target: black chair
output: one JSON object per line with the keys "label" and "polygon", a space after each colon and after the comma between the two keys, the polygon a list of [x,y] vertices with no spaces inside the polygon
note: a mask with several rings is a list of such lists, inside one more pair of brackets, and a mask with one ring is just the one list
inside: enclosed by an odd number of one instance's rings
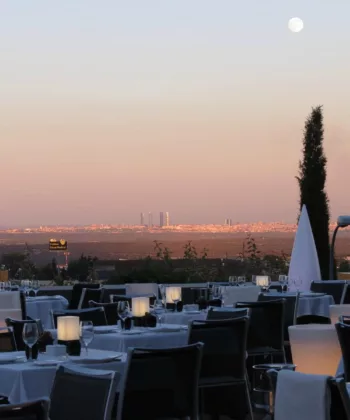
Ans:
{"label": "black chair", "polygon": [[89,307],[92,308],[98,308],[103,307],[104,309],[107,322],[108,325],[116,325],[119,319],[117,311],[118,306],[118,302],[112,303],[100,303],[93,301],[89,301]]}
{"label": "black chair", "polygon": [[103,307],[99,307],[97,308],[92,308],[77,310],[51,311],[54,325],[57,329],[57,318],[61,316],[78,316],[80,319],[80,321],[91,321],[94,326],[100,326],[107,325],[106,315]]}
{"label": "black chair", "polygon": [[20,293],[20,300],[22,315],[22,320],[26,320],[27,319],[26,302],[26,296],[24,292],[22,290]]}
{"label": "black chair", "polygon": [[11,328],[0,328],[0,352],[8,352],[17,351],[17,348],[15,338],[13,332]]}
{"label": "black chair", "polygon": [[297,321],[296,323],[297,325],[316,324],[331,324],[331,321],[329,317],[327,317],[319,315],[303,315],[297,317]]}
{"label": "black chair", "polygon": [[275,301],[281,299],[285,300],[284,313],[284,337],[285,345],[289,343],[289,336],[288,327],[296,324],[299,304],[300,293],[296,292],[298,293],[292,294],[294,295],[283,294],[279,297],[275,295],[269,295],[268,293],[264,294],[264,293],[260,294],[258,298],[258,302],[268,302]]}
{"label": "black chair", "polygon": [[[328,386],[330,397],[330,420],[350,420],[350,400],[349,395],[347,391],[346,385],[346,381],[342,378],[328,378]],[[278,376],[278,372],[272,369],[266,373],[270,377],[270,382],[273,395],[273,401],[275,400],[277,387]],[[288,396],[293,399],[293,394]],[[272,415],[271,419],[274,420],[274,415]],[[275,420],[282,420],[284,419],[279,419],[275,418]],[[316,405],[319,401],[315,401]]]}
{"label": "black chair", "polygon": [[248,316],[249,312],[247,309],[239,309],[227,307],[223,307],[221,308],[210,308],[207,314],[207,320],[227,320],[240,318]]}
{"label": "black chair", "polygon": [[339,280],[329,280],[327,281],[322,281],[312,282],[310,288],[312,292],[321,293],[327,294],[333,296],[334,302],[336,304],[342,304],[345,298],[347,286],[347,282]]}
{"label": "black chair", "polygon": [[[248,411],[249,418],[253,420],[253,416],[250,398],[246,369],[246,346],[248,330],[248,318],[244,317],[228,320],[204,321],[194,321],[190,324],[189,333],[189,344],[200,342],[204,343],[202,364],[200,372],[199,387],[201,394],[201,399],[202,413],[228,415],[233,418],[240,417],[245,418]],[[230,394],[229,404],[227,403],[226,393]]]}
{"label": "black chair", "polygon": [[92,301],[99,302],[99,303],[103,302],[104,292],[104,288],[100,287],[102,288],[91,288],[93,289],[88,288],[84,288],[82,291],[80,300],[78,305],[78,309],[85,309],[89,307],[89,301],[94,300]]}
{"label": "black chair", "polygon": [[236,308],[243,308],[250,309],[250,317],[247,344],[247,349],[249,356],[255,357],[258,356],[270,356],[271,362],[276,358],[282,359],[283,363],[286,363],[286,360],[284,346],[284,312],[285,300],[283,299],[264,302],[240,302],[236,303]]}
{"label": "black chair", "polygon": [[341,349],[343,362],[344,376],[346,382],[350,382],[350,325],[343,322],[335,323],[335,328],[336,328],[338,339]]}
{"label": "black chair", "polygon": [[78,309],[78,307],[81,297],[82,292],[84,288],[94,289],[98,289],[100,288],[100,284],[94,283],[78,283],[73,286],[72,293],[68,309]]}
{"label": "black chair", "polygon": [[22,336],[23,328],[26,323],[36,323],[38,327],[38,336],[40,337],[43,333],[43,329],[42,324],[40,320],[26,319],[28,320],[17,320],[10,318],[6,318],[5,321],[7,327],[12,329],[16,344],[16,347],[18,351],[23,351],[27,348],[23,340]]}
{"label": "black chair", "polygon": [[134,420],[138,419],[155,420],[168,418],[177,419],[187,418],[194,420],[198,420],[198,383],[203,346],[202,342],[190,346],[167,349],[129,349],[123,384],[119,394],[117,420]]}
{"label": "black chair", "polygon": [[117,385],[120,379],[120,374],[115,372],[105,371],[83,368],[76,370],[71,367],[60,366],[56,373],[51,393],[50,416],[50,420],[110,420],[115,400]]}
{"label": "black chair", "polygon": [[7,420],[11,419],[26,420],[49,420],[48,413],[50,403],[49,399],[43,399],[35,401],[19,404],[10,404],[0,405],[0,419]]}

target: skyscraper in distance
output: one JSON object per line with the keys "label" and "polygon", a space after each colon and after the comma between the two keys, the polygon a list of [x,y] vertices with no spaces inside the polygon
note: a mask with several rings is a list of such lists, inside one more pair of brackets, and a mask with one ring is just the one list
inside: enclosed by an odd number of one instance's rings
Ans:
{"label": "skyscraper in distance", "polygon": [[165,226],[170,226],[170,217],[169,212],[166,212],[165,215]]}
{"label": "skyscraper in distance", "polygon": [[145,220],[144,213],[140,213],[140,225],[143,226],[145,225]]}
{"label": "skyscraper in distance", "polygon": [[164,213],[162,212],[160,212],[160,219],[159,226],[162,227],[164,226]]}
{"label": "skyscraper in distance", "polygon": [[153,227],[153,216],[151,212],[149,212],[148,215],[148,227],[151,228]]}

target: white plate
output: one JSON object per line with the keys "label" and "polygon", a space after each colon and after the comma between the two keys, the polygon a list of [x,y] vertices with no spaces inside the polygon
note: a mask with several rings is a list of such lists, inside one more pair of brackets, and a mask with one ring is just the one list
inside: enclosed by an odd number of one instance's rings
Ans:
{"label": "white plate", "polygon": [[25,358],[25,356],[11,355],[0,355],[0,364],[4,364],[13,363],[18,361],[26,359]]}
{"label": "white plate", "polygon": [[82,356],[71,356],[70,355],[69,360],[75,363],[86,364],[103,363],[107,363],[115,361],[121,360],[123,354],[121,353],[110,352],[108,355],[105,351],[104,354],[93,354],[90,356],[86,356],[85,354]]}
{"label": "white plate", "polygon": [[97,334],[104,334],[113,333],[117,332],[117,327],[105,326],[96,326],[98,327],[94,327],[94,333]]}
{"label": "white plate", "polygon": [[121,331],[121,334],[124,335],[138,335],[143,333],[143,331],[138,330],[134,330],[135,329],[131,330],[125,330]]}
{"label": "white plate", "polygon": [[171,327],[169,326],[165,327],[159,326],[161,327],[158,327],[150,329],[150,331],[159,333],[164,332],[178,332],[182,330],[184,330],[180,327]]}
{"label": "white plate", "polygon": [[34,363],[33,364],[37,366],[56,366],[61,363],[62,363],[62,361],[55,359],[51,360],[40,360],[34,361]]}

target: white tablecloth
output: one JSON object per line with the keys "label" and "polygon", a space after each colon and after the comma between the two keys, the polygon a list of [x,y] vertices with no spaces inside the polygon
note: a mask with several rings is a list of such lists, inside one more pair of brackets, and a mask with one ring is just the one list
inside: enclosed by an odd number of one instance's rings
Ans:
{"label": "white tablecloth", "polygon": [[39,319],[42,321],[44,329],[50,329],[54,328],[51,316],[51,310],[58,311],[67,309],[68,305],[68,300],[62,296],[37,296],[39,297],[27,298],[26,303],[27,316],[28,316],[34,319]]}
{"label": "white tablecloth", "polygon": [[188,325],[191,322],[195,320],[206,320],[207,316],[207,311],[200,311],[200,313],[195,314],[183,312],[167,312],[162,315],[162,322],[166,324]]}
{"label": "white tablecloth", "polygon": [[[317,296],[317,294],[312,292],[308,293],[301,293],[299,301],[298,316],[309,315],[318,315],[328,317],[330,317],[330,311],[329,306],[334,304],[334,300],[332,296],[328,295]],[[293,292],[282,293],[278,293],[271,291],[267,295],[273,296],[277,298],[283,298],[283,296],[287,296],[293,294]]]}
{"label": "white tablecloth", "polygon": [[[8,397],[10,403],[15,404],[50,396],[51,391],[57,367],[53,366],[37,366],[32,363],[19,362],[4,365],[0,364],[0,394]],[[90,369],[99,369],[119,372],[123,375],[125,367],[126,355],[124,353],[120,361],[115,361],[107,363],[93,364],[85,364],[84,366]],[[90,350],[89,355],[105,353],[97,350]],[[75,363],[67,362],[68,365],[73,367],[78,365]],[[18,352],[19,355],[24,354],[24,352]],[[82,348],[82,357],[85,353]],[[39,359],[43,356],[39,355]]]}
{"label": "white tablecloth", "polygon": [[[143,348],[153,348],[155,349],[177,347],[187,345],[188,341],[188,329],[181,325],[179,325],[179,331],[155,332],[155,328],[135,328],[131,331],[137,331],[141,332],[137,334],[125,332],[127,333],[118,331],[110,333],[95,333],[92,341],[89,345],[89,348],[96,349],[120,352],[127,352],[128,348],[132,347]],[[55,339],[57,336],[57,330],[49,330]],[[169,328],[174,328],[174,325],[168,325]],[[167,325],[163,323],[162,327],[167,327]]]}

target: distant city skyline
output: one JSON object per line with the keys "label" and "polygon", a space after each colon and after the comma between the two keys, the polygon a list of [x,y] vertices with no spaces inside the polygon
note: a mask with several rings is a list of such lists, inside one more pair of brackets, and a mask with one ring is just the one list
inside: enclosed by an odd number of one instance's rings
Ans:
{"label": "distant city skyline", "polygon": [[[350,56],[347,52],[350,41],[350,1],[310,0],[279,1],[197,0],[185,1],[135,0],[131,2],[104,0],[103,7],[95,0],[61,0],[57,2],[10,0],[0,3],[0,111],[1,177],[0,226],[78,225],[99,224],[132,224],[141,219],[137,209],[145,210],[144,224],[158,224],[159,210],[168,209],[172,224],[221,224],[228,216],[234,223],[283,221],[295,224],[298,214],[298,163],[301,156],[304,122],[312,106],[323,105],[325,120],[325,152],[327,159],[327,185],[332,221],[340,214],[350,214],[350,197],[346,190],[350,180],[347,170],[350,154],[349,82]],[[289,19],[299,16],[306,25],[300,33],[292,33],[288,28]]]}

